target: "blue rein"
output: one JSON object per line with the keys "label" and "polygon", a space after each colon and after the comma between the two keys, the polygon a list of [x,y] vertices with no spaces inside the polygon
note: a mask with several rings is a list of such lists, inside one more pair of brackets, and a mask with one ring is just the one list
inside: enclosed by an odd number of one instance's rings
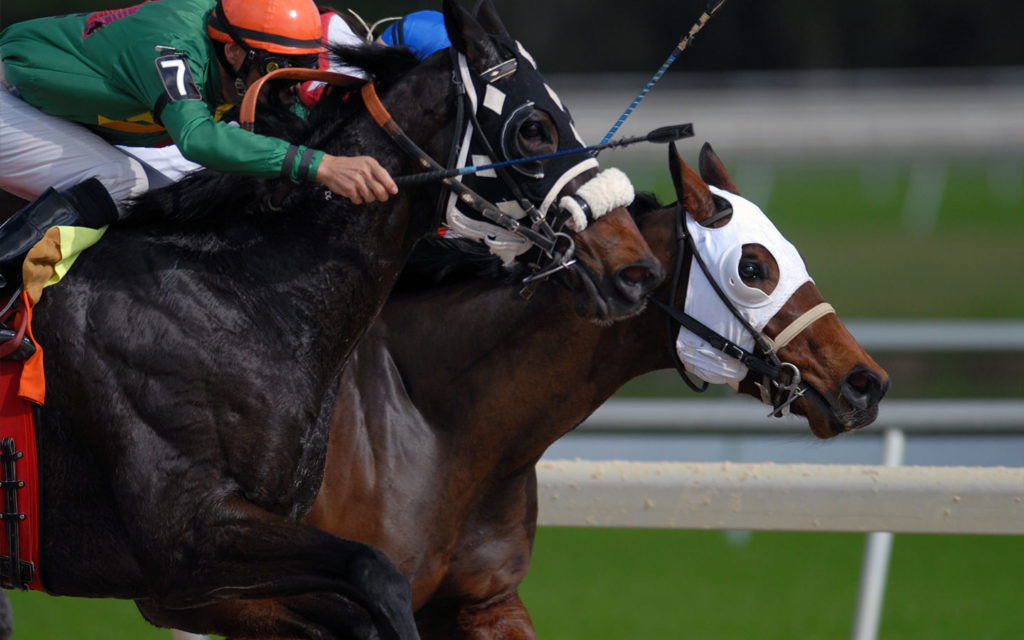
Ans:
{"label": "blue rein", "polygon": [[696,34],[719,8],[724,4],[726,0],[709,0],[707,7],[698,20],[691,28],[687,35],[677,44],[675,48],[658,70],[606,134],[599,144],[607,143],[654,86],[659,81],[676,59],[679,54],[688,46]]}

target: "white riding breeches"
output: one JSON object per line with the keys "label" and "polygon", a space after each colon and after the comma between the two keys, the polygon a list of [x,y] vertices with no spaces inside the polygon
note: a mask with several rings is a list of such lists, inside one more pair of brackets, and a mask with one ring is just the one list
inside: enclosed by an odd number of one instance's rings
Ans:
{"label": "white riding breeches", "polygon": [[140,161],[127,155],[79,124],[46,114],[19,98],[15,89],[4,82],[3,64],[0,60],[0,188],[27,200],[34,200],[48,188],[65,189],[95,176],[107,189],[123,214],[123,203],[151,188],[146,169]]}

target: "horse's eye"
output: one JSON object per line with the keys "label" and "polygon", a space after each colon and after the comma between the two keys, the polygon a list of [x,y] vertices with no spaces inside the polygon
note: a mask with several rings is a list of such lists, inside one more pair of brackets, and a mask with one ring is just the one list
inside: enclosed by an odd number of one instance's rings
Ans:
{"label": "horse's eye", "polygon": [[759,280],[765,278],[765,272],[761,264],[757,262],[744,261],[740,263],[738,271],[741,279],[745,282],[749,282]]}
{"label": "horse's eye", "polygon": [[536,140],[544,138],[544,130],[540,122],[528,120],[519,128],[519,135],[528,140]]}

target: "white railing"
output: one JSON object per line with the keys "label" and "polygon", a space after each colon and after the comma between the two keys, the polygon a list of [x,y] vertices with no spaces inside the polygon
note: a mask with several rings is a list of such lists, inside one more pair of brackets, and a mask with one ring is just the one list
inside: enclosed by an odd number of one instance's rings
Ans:
{"label": "white railing", "polygon": [[[641,462],[542,460],[538,467],[539,521],[540,525],[745,530],[787,530],[869,532],[863,560],[852,640],[877,639],[894,532],[961,534],[1024,534],[1024,468],[990,467],[904,466],[905,433],[954,435],[1024,434],[1024,399],[991,399],[987,400],[887,400],[882,403],[877,424],[884,434],[883,465]],[[759,404],[734,400],[658,400],[610,400],[581,425],[577,433],[738,434],[807,431],[801,419],[768,420]],[[949,336],[928,337],[916,332],[917,341],[945,349]]]}
{"label": "white railing", "polygon": [[1024,468],[988,467],[909,467],[874,465],[739,463],[712,463],[544,460],[538,465],[539,525],[693,529],[932,533],[959,534],[1024,534]]}

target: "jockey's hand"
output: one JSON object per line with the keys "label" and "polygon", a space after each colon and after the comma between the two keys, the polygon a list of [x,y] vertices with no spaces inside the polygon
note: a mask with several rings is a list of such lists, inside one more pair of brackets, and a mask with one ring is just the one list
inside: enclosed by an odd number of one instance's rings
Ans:
{"label": "jockey's hand", "polygon": [[367,156],[356,156],[350,157],[325,154],[318,168],[316,180],[336,194],[346,197],[355,204],[360,204],[386,200],[392,195],[397,194],[398,188],[387,171],[374,158]]}

